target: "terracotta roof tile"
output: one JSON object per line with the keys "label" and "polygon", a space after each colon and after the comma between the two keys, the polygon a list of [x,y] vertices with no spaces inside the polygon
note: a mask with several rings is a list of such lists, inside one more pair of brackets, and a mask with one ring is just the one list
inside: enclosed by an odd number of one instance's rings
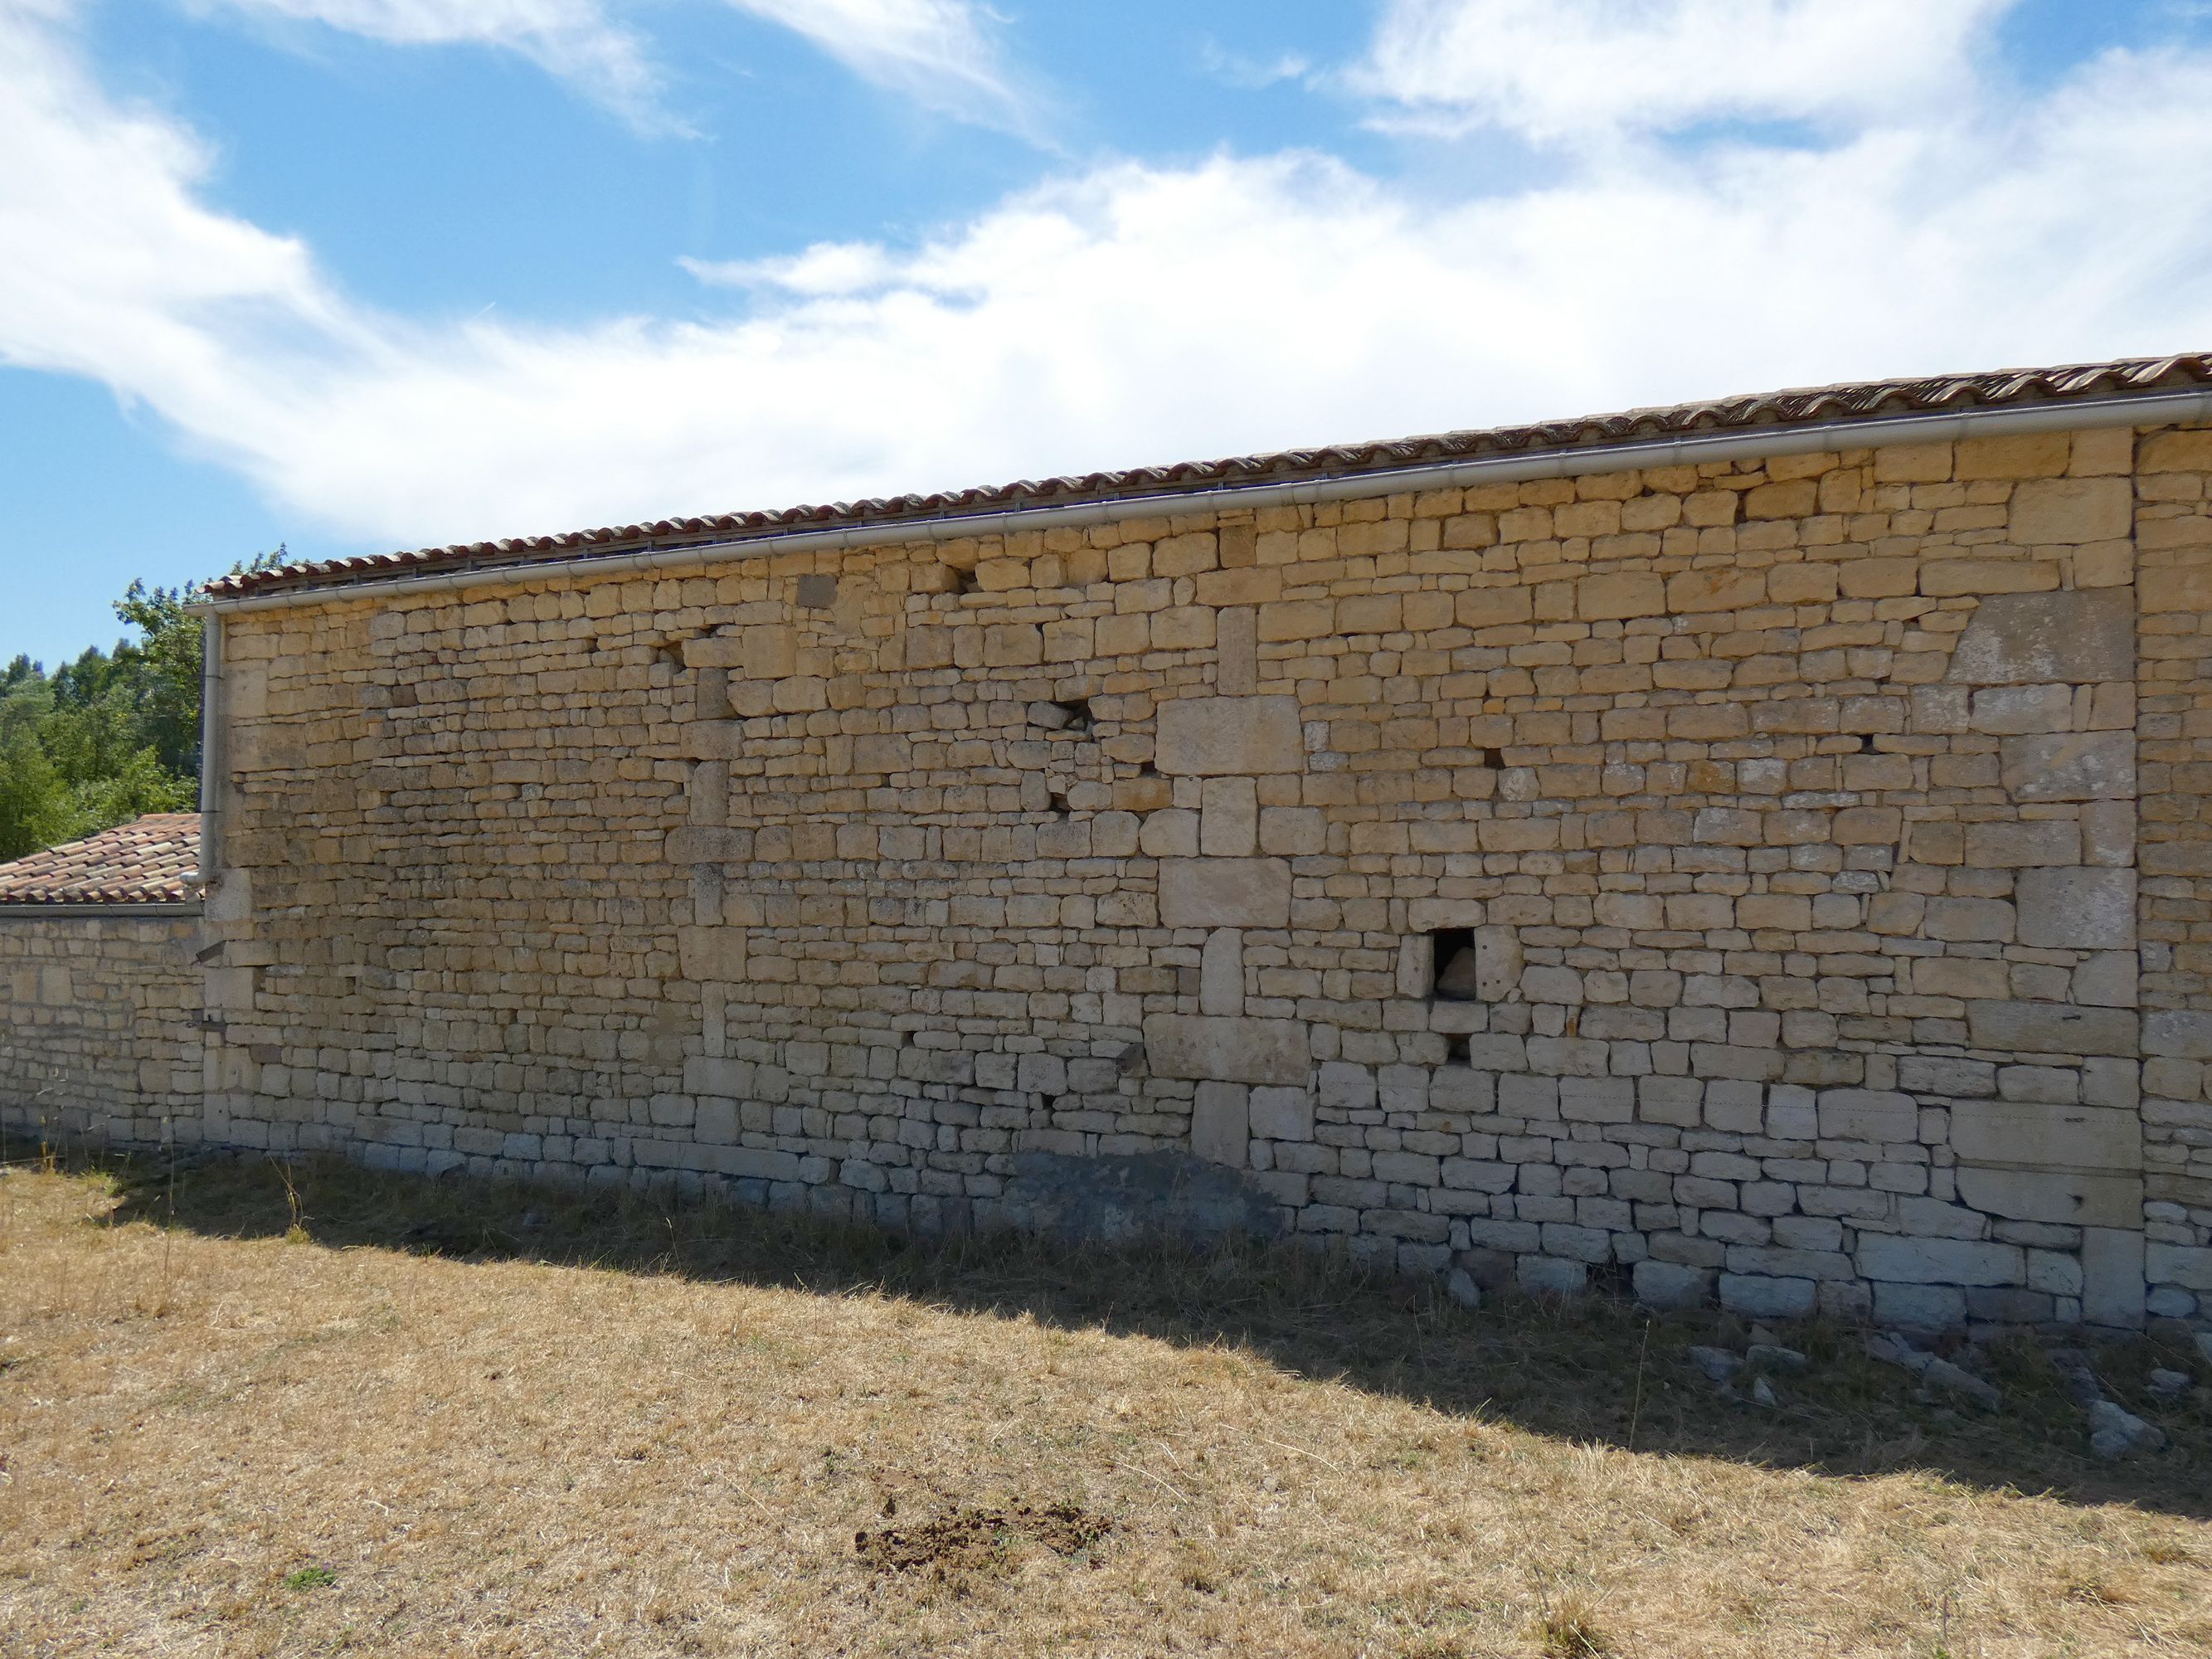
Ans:
{"label": "terracotta roof tile", "polygon": [[569,560],[700,542],[757,538],[812,529],[901,523],[1108,500],[1176,495],[1198,489],[1358,476],[1432,463],[1577,448],[1595,448],[1711,432],[1881,419],[1926,413],[2156,393],[2212,386],[2212,353],[1856,383],[1732,398],[1583,418],[1054,478],[932,494],[650,522],[286,566],[218,580],[208,586],[212,596],[235,597],[285,587],[371,581],[452,567]]}
{"label": "terracotta roof tile", "polygon": [[152,813],[88,838],[37,853],[0,866],[0,905],[38,904],[181,903],[198,899],[198,889],[186,878],[198,873],[201,818],[198,813]]}

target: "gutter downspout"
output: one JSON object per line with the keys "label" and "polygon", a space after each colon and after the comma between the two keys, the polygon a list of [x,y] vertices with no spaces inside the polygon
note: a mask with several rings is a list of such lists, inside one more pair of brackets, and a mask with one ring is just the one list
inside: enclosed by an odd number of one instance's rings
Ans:
{"label": "gutter downspout", "polygon": [[2183,392],[1974,409],[1958,413],[1843,421],[1443,462],[1331,477],[1273,483],[1218,486],[1065,506],[988,510],[940,519],[873,522],[817,531],[769,532],[598,556],[513,560],[412,577],[370,575],[254,595],[204,599],[195,608],[208,617],[465,587],[684,568],[757,553],[890,545],[1051,526],[1077,526],[1212,509],[1314,504],[1420,489],[1440,489],[1845,449],[1954,441],[1970,437],[2212,420],[2212,387]]}

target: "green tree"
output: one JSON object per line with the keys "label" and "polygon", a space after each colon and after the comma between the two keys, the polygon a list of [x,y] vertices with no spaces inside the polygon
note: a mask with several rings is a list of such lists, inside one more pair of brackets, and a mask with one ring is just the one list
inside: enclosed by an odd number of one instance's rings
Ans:
{"label": "green tree", "polygon": [[[140,637],[118,641],[111,653],[91,647],[48,677],[40,665],[21,654],[0,672],[0,860],[89,834],[150,811],[191,810],[198,799],[204,641],[203,622],[188,610],[204,585],[164,589],[134,581],[112,609]],[[289,556],[283,546],[234,567],[234,574],[273,568]]]}

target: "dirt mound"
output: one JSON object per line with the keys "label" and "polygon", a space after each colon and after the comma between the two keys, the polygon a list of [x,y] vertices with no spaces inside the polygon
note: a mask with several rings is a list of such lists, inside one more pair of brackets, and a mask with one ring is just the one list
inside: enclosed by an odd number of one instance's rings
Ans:
{"label": "dirt mound", "polygon": [[860,1559],[877,1572],[896,1572],[930,1568],[940,1574],[983,1572],[1010,1567],[1020,1542],[1032,1541],[1066,1559],[1085,1555],[1111,1528],[1111,1521],[1066,1502],[1042,1508],[1024,1504],[1006,1510],[954,1509],[915,1527],[856,1533],[854,1545]]}

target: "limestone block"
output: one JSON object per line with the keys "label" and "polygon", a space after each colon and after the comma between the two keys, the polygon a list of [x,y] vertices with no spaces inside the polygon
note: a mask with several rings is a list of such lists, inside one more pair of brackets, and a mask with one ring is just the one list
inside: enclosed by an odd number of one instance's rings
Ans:
{"label": "limestone block", "polygon": [[1314,1135],[1314,1103],[1311,1092],[1304,1087],[1258,1086],[1252,1089],[1249,1099],[1250,1132],[1254,1136],[1279,1141],[1310,1142]]}
{"label": "limestone block", "polygon": [[670,832],[665,842],[665,856],[670,863],[680,865],[719,864],[741,860],[751,856],[751,832],[722,826],[685,825]]}
{"label": "limestone block", "polygon": [[1582,620],[1615,620],[1667,614],[1668,599],[1664,580],[1657,574],[1647,571],[1624,571],[1583,577],[1577,583],[1576,615]]}
{"label": "limestone block", "polygon": [[2079,824],[2070,820],[2033,820],[2017,822],[1993,822],[1966,824],[1966,863],[1979,868],[2020,868],[2041,866],[2072,866],[2081,863],[2081,836]]}
{"label": "limestone block", "polygon": [[740,723],[733,720],[695,720],[684,727],[686,753],[691,757],[704,762],[728,761],[740,757],[743,751],[743,729]]}
{"label": "limestone block", "polygon": [[1249,1164],[1249,1086],[1243,1083],[1208,1080],[1200,1082],[1194,1093],[1192,1122],[1192,1149],[1195,1156],[1207,1161],[1241,1169]]}
{"label": "limestone block", "polygon": [[1694,1308],[1708,1301],[1714,1293],[1715,1275],[1712,1270],[1647,1258],[1636,1263],[1631,1272],[1634,1298],[1647,1307],[1673,1310]]}
{"label": "limestone block", "polygon": [[1818,1098],[1819,1133],[1822,1139],[1893,1143],[1917,1141],[1918,1135],[1918,1106],[1911,1096],[1898,1092],[1858,1089],[1838,1089],[1821,1091]]}
{"label": "limestone block", "polygon": [[2145,1255],[2145,1279],[2153,1285],[2179,1285],[2191,1291],[2212,1292],[2212,1248],[2185,1246],[2154,1242],[2148,1243]]}
{"label": "limestone block", "polygon": [[2026,1282],[2026,1258],[2021,1247],[2012,1243],[1862,1233],[1856,1261],[1862,1276],[1878,1281],[1959,1286],[2016,1285]]}
{"label": "limestone block", "polygon": [[2057,866],[2023,869],[2016,880],[2015,896],[2020,943],[2030,945],[2101,951],[2132,950],[2136,943],[2136,873],[2133,870]]}
{"label": "limestone block", "polygon": [[2031,1053],[2133,1056],[2138,1050],[2137,1018],[2131,1011],[2081,1007],[2056,1002],[1989,1000],[1967,1003],[1969,1045],[1977,1048]]}
{"label": "limestone block", "polygon": [[685,1060],[684,1082],[686,1092],[697,1096],[738,1099],[752,1095],[757,1069],[752,1062],[737,1059],[695,1056]]}
{"label": "limestone block", "polygon": [[1233,927],[1280,928],[1288,926],[1291,878],[1287,863],[1275,858],[1164,858],[1160,862],[1159,899],[1162,926],[1171,927]]}
{"label": "limestone block", "polygon": [[1502,1001],[1511,996],[1523,976],[1524,953],[1517,928],[1492,924],[1474,929],[1474,947],[1476,959],[1475,986],[1477,997],[1485,1001]]}
{"label": "limestone block", "polygon": [[2157,1011],[2143,1016],[2142,1051],[2147,1055],[2212,1060],[2212,1012],[2189,1011]]}
{"label": "limestone block", "polygon": [[680,968],[685,979],[696,981],[741,982],[746,979],[746,929],[720,926],[690,926],[678,928]]}
{"label": "limestone block", "polygon": [[1297,698],[1285,696],[1181,698],[1160,705],[1154,765],[1160,773],[1170,775],[1272,775],[1300,771],[1304,764],[1303,735]]}
{"label": "limestone block", "polygon": [[2081,1255],[2083,1282],[2081,1309],[2083,1321],[2093,1325],[2124,1328],[2141,1328],[2144,1322],[2146,1243],[2140,1222],[2130,1228],[2087,1227],[2083,1232]]}
{"label": "limestone block", "polygon": [[2079,544],[2128,538],[2133,529],[2133,489],[2130,479],[2117,477],[2030,479],[2014,487],[2008,524],[2008,539],[2020,545]]}
{"label": "limestone block", "polygon": [[1249,776],[1208,776],[1202,781],[1200,851],[1209,857],[1248,858],[1258,851],[1256,781]]}
{"label": "limestone block", "polygon": [[1200,816],[1197,811],[1182,808],[1164,808],[1144,816],[1137,841],[1141,852],[1154,858],[1187,857],[1197,854],[1200,846]]}
{"label": "limestone block", "polygon": [[2135,678],[2135,605],[2132,594],[2123,587],[2081,591],[1994,595],[1980,601],[1952,655],[1946,678],[1954,684],[1989,686],[2130,681]]}
{"label": "limestone block", "polygon": [[1269,806],[1260,808],[1258,827],[1259,850],[1267,854],[1288,857],[1316,855],[1326,851],[1328,826],[1327,816],[1318,808]]}
{"label": "limestone block", "polygon": [[1306,1024],[1290,1019],[1155,1014],[1144,1018],[1143,1030],[1148,1067],[1156,1076],[1303,1086],[1310,1071]]}
{"label": "limestone block", "polygon": [[1969,726],[1976,732],[1996,735],[2063,732],[2072,728],[2075,701],[2071,686],[2057,684],[1991,686],[1973,692]]}
{"label": "limestone block", "polygon": [[1952,1108],[1951,1146],[1962,1163],[2102,1171],[2134,1171],[2142,1168],[2142,1126],[2136,1113],[2111,1109],[2045,1103],[2003,1102],[1984,1099],[1956,1102]]}
{"label": "limestone block", "polygon": [[2143,569],[2138,574],[2139,603],[2145,615],[2168,611],[2212,612],[2212,566],[2195,562],[2183,567]]}
{"label": "limestone block", "polygon": [[2129,799],[2136,793],[2136,744],[2132,731],[2010,737],[2001,740],[2002,784],[2009,794],[2021,801]]}
{"label": "limestone block", "polygon": [[1200,993],[1200,1012],[1206,1015],[1235,1016],[1243,1012],[1245,978],[1242,933],[1235,928],[1221,928],[1209,935],[1201,951]]}
{"label": "limestone block", "polygon": [[2052,1170],[2008,1170],[1961,1164],[1955,1171],[1960,1201],[1976,1210],[2009,1218],[2056,1224],[2133,1227],[2140,1224],[2144,1194],[2140,1177]]}

